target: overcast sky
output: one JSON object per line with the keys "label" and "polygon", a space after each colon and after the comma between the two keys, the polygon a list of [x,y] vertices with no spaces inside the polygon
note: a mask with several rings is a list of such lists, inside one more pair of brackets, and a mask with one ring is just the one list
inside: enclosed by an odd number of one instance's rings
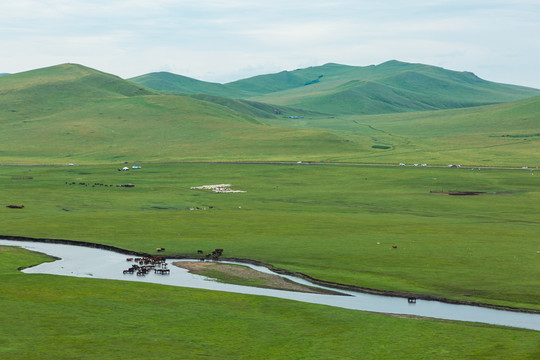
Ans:
{"label": "overcast sky", "polygon": [[470,71],[487,80],[540,88],[540,0],[367,0],[65,0],[7,0],[0,3],[0,72],[14,73],[68,62],[81,64],[126,78],[157,71],[167,71],[203,80],[223,83],[251,76],[320,65],[330,62],[360,66],[378,64],[392,59],[440,66],[451,70]]}

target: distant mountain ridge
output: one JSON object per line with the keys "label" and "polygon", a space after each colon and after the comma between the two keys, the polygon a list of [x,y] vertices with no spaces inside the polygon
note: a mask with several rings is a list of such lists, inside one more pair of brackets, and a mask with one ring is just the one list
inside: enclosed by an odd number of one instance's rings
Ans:
{"label": "distant mountain ridge", "polygon": [[407,63],[393,60],[381,64],[362,67],[336,64],[332,63],[308,68],[256,76],[224,84],[210,83],[170,73],[153,73],[129,79],[153,90],[193,94],[198,93],[233,98],[247,99],[272,104],[292,107],[329,114],[372,114],[470,107],[512,101],[534,96],[540,94],[540,90],[524,87],[497,83],[484,80],[469,72],[459,72],[428,65]]}

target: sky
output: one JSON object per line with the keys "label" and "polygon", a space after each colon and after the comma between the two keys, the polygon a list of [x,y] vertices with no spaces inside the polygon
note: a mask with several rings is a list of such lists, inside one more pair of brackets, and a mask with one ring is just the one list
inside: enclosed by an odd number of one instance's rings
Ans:
{"label": "sky", "polygon": [[360,66],[376,65],[391,60],[428,64],[458,71],[469,71],[486,80],[540,88],[540,0],[368,0],[67,0],[14,0],[0,2],[0,73],[15,73],[65,63],[76,63],[127,78],[158,71],[167,71],[201,80],[223,83],[257,75],[333,63]]}

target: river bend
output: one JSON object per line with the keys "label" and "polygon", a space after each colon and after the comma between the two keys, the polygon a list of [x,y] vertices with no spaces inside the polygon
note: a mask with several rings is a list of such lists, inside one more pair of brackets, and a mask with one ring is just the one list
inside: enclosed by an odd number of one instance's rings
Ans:
{"label": "river bend", "polygon": [[[0,245],[21,247],[29,250],[44,253],[61,259],[22,270],[26,273],[31,274],[35,273],[116,280],[146,282],[167,285],[273,297],[356,310],[394,314],[401,314],[462,321],[476,322],[523,328],[540,331],[540,314],[524,313],[466,305],[457,305],[435,301],[418,299],[415,303],[410,303],[404,298],[368,294],[359,292],[331,289],[350,296],[315,294],[235,285],[216,282],[199,275],[191,274],[188,270],[170,265],[179,259],[168,259],[170,275],[158,275],[151,273],[145,276],[124,275],[123,270],[127,268],[126,255],[106,250],[72,245],[0,239]],[[279,275],[302,284],[322,288],[305,280],[285,275]],[[259,271],[275,274],[265,267],[246,264],[241,264]]]}

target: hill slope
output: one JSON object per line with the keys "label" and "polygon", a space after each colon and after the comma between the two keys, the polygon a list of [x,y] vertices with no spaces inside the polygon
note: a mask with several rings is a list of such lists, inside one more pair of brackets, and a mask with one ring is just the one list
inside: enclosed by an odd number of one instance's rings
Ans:
{"label": "hill slope", "polygon": [[440,164],[474,164],[479,165],[540,166],[540,96],[512,102],[467,108],[394,114],[364,115],[352,115],[303,119],[269,119],[264,121],[271,125],[333,132],[352,141],[370,146],[372,151],[359,154],[365,162],[394,162]]}
{"label": "hill slope", "polygon": [[324,156],[358,150],[359,146],[343,142],[339,136],[327,132],[273,127],[261,123],[255,116],[268,115],[272,108],[258,108],[245,102],[226,101],[225,105],[215,99],[207,100],[190,96],[162,95],[120,78],[78,65],[65,64],[53,67],[0,77],[0,124],[4,134],[0,149],[0,162],[53,162],[57,163],[119,161],[130,159],[142,161],[265,159],[295,159],[299,157]]}
{"label": "hill slope", "polygon": [[372,114],[469,107],[510,101],[540,95],[540,90],[495,83],[483,80],[468,72],[457,72],[431,66],[390,61],[377,66],[365,67],[352,67],[333,64],[291,72],[306,78],[315,79],[313,83],[300,87],[294,87],[276,92],[268,92],[252,98],[256,100],[335,114]]}
{"label": "hill slope", "polygon": [[176,82],[172,76],[167,77],[167,82],[158,75],[149,74],[144,76],[144,82],[136,78],[132,80],[156,90],[177,91],[189,93],[201,93],[236,98],[243,98],[278,105],[287,106],[331,114],[372,114],[405,112],[468,107],[512,101],[533,96],[540,95],[540,90],[485,81],[468,72],[458,72],[427,65],[390,61],[376,66],[361,67],[332,64],[252,77],[221,85],[188,80],[180,76]]}
{"label": "hill slope", "polygon": [[167,72],[157,72],[153,73],[147,74],[128,79],[131,81],[144,86],[150,89],[166,92],[192,94],[205,94],[235,98],[236,98],[248,95],[245,91],[237,91],[225,85],[221,84],[202,81],[188,77]]}
{"label": "hill slope", "polygon": [[119,77],[76,64],[64,64],[0,77],[0,86],[2,107],[0,113],[9,112],[11,120],[32,117],[38,114],[42,116],[82,105],[95,100],[122,98],[143,95],[157,94],[156,92],[124,80]]}

